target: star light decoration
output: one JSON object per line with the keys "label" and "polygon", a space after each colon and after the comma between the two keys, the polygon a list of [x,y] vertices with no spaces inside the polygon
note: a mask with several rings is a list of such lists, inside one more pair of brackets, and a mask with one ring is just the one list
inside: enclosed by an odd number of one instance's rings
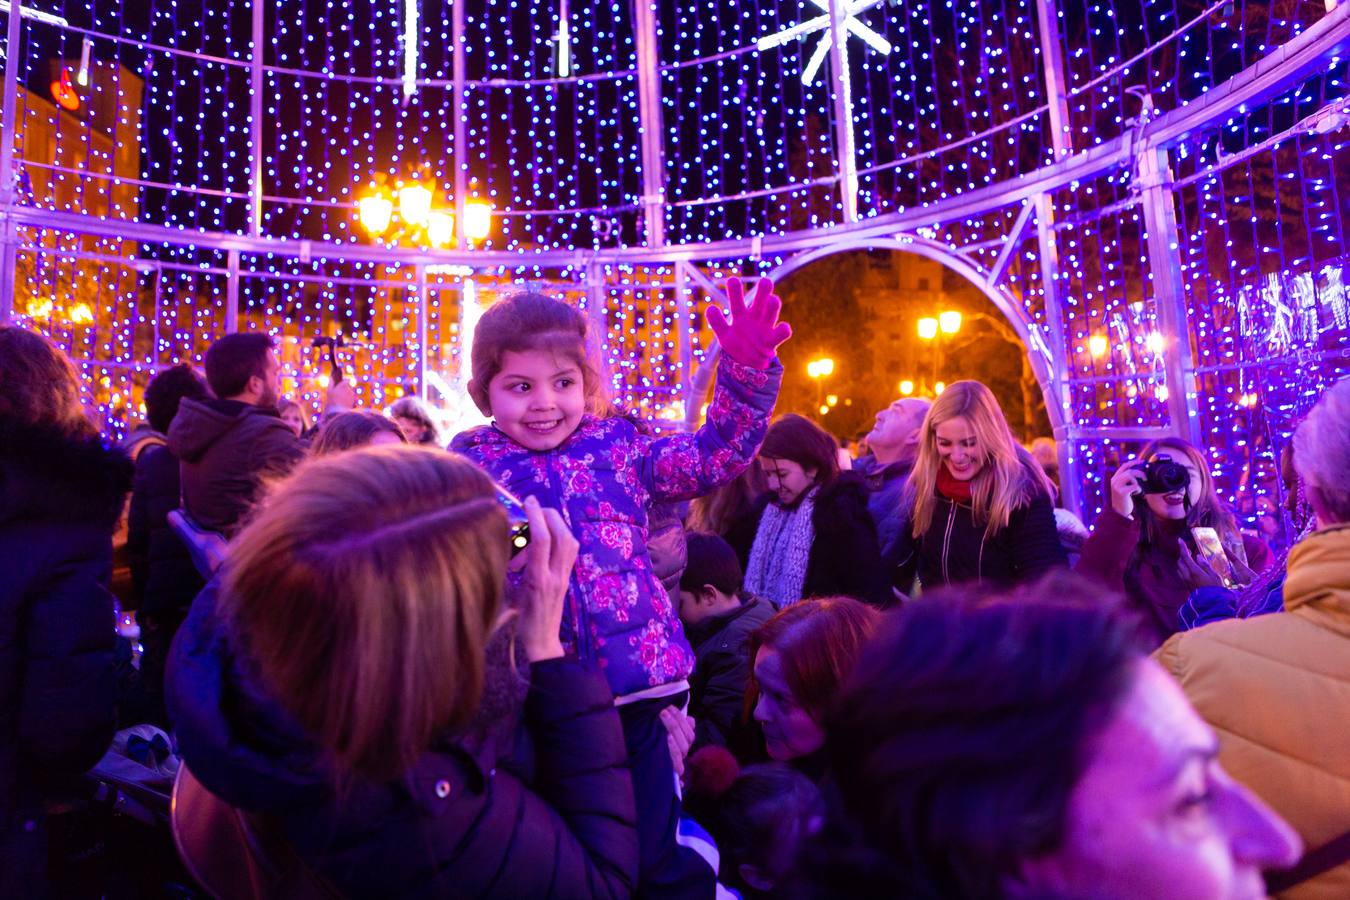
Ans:
{"label": "star light decoration", "polygon": [[[757,47],[762,53],[818,31],[822,32],[821,39],[801,74],[802,84],[812,84],[833,44],[833,32],[830,26],[830,0],[809,0],[825,13],[779,32],[758,38]],[[858,14],[883,4],[887,0],[838,0],[840,27],[848,34],[854,35],[878,52],[885,56],[891,53],[892,45],[877,32],[857,19]],[[840,46],[847,67],[847,41]]]}

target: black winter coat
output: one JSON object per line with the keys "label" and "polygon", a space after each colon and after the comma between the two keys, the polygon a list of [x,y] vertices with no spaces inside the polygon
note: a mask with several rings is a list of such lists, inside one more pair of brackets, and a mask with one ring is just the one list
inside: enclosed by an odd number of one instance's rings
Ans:
{"label": "black winter coat", "polygon": [[167,514],[180,506],[180,463],[167,446],[148,446],[137,459],[129,512],[127,541],[134,593],[140,612],[152,615],[166,613],[186,614],[192,600],[204,584],[186,548],[167,522]]}
{"label": "black winter coat", "polygon": [[[841,473],[823,487],[816,498],[813,513],[814,536],[803,586],[803,597],[845,595],[881,607],[889,606],[893,599],[888,572],[881,559],[876,527],[868,508],[870,493],[863,478],[852,471]],[[755,530],[743,536],[739,545],[728,540],[736,550],[743,567],[747,567],[758,525]],[[769,493],[760,497],[756,504],[755,520],[758,524],[773,495]]]}
{"label": "black winter coat", "polygon": [[203,401],[183,399],[170,427],[167,444],[180,461],[184,506],[199,526],[233,537],[257,497],[263,477],[272,474],[284,474],[304,456],[304,445],[274,409],[267,409],[236,401],[215,399]]}
{"label": "black winter coat", "polygon": [[923,588],[930,591],[946,586],[972,582],[1003,588],[1032,581],[1052,568],[1068,566],[1067,557],[1058,537],[1051,497],[1039,491],[1030,501],[1013,510],[1007,526],[989,535],[983,523],[976,522],[971,504],[952,501],[939,495],[929,528],[917,539],[912,536],[908,523],[901,531],[900,561],[896,574],[895,587],[903,593],[911,594],[916,575]]}
{"label": "black winter coat", "polygon": [[748,644],[751,634],[776,613],[774,607],[766,600],[751,598],[734,611],[704,620],[686,628],[686,634],[695,652],[696,662],[690,678],[690,714],[696,721],[695,748],[711,744],[726,746],[733,743],[739,729],[751,667]]}
{"label": "black winter coat", "polygon": [[206,788],[233,806],[274,817],[300,856],[347,897],[625,897],[636,883],[638,860],[635,807],[622,730],[606,680],[597,670],[568,658],[532,665],[523,721],[534,745],[534,779],[527,784],[506,769],[497,753],[449,738],[425,752],[404,779],[383,783],[357,779],[337,795],[319,750],[257,680],[216,611],[218,582],[212,582],[198,597],[172,648],[166,695],[185,762]]}
{"label": "black winter coat", "polygon": [[81,440],[0,417],[0,896],[21,896],[39,883],[46,861],[37,842],[47,782],[85,771],[101,757],[113,738],[116,689],[114,670],[115,625],[113,599],[107,588],[111,565],[111,538],[131,482],[132,466],[122,451],[106,447],[97,439]]}

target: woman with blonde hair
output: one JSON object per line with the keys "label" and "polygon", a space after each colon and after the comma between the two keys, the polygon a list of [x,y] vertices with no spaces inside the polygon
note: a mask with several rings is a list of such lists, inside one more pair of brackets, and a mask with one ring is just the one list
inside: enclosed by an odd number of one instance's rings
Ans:
{"label": "woman with blonde hair", "polygon": [[916,577],[925,590],[972,581],[997,587],[1032,580],[1052,568],[1068,565],[1057,535],[1053,509],[1053,489],[1040,466],[1016,442],[994,394],[979,381],[963,381],[952,384],[934,401],[921,426],[919,453],[902,501],[908,515],[895,586],[908,594]]}
{"label": "woman with blonde hair", "polygon": [[1216,577],[1195,537],[1196,529],[1211,529],[1217,538],[1230,571],[1246,582],[1272,565],[1273,555],[1259,538],[1242,534],[1230,510],[1219,500],[1204,453],[1180,437],[1165,437],[1146,444],[1137,458],[1127,461],[1110,479],[1111,505],[1100,513],[1075,569],[1123,593],[1145,620],[1155,645],[1181,630],[1180,612],[1193,589]]}
{"label": "woman with blonde hair", "polygon": [[[510,547],[506,514],[489,478],[465,459],[432,449],[391,446],[363,448],[309,461],[275,488],[234,543],[222,577],[200,595],[174,646],[167,695],[186,766],[211,793],[275,827],[309,868],[344,896],[628,896],[636,879],[637,851],[634,804],[620,723],[606,680],[595,666],[564,657],[559,638],[562,604],[578,546],[557,512],[526,501],[531,534],[509,612],[504,594]],[[508,647],[530,663],[522,712],[482,705],[485,685],[504,681],[488,662],[489,642],[502,627],[514,630]],[[500,743],[487,739],[517,714],[534,747],[532,780],[511,771],[514,727]]]}

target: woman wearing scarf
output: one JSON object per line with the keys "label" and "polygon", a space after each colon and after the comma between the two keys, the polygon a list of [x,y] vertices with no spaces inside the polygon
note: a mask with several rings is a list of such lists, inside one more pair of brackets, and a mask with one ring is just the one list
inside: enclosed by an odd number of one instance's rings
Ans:
{"label": "woman wearing scarf", "polygon": [[876,530],[867,508],[868,493],[864,481],[853,473],[839,471],[836,441],[811,421],[791,413],[771,424],[758,458],[767,478],[769,492],[759,500],[758,524],[751,545],[736,548],[746,568],[745,591],[784,608],[808,596],[845,595],[884,607],[892,598],[881,562]]}
{"label": "woman wearing scarf", "polygon": [[1033,580],[1052,568],[1067,566],[1067,559],[1058,538],[1053,511],[1052,488],[1041,467],[1016,443],[997,400],[986,386],[973,380],[954,383],[934,402],[922,425],[918,458],[902,502],[908,512],[909,527],[901,531],[909,546],[901,547],[895,587],[909,594],[916,577],[925,590],[971,581],[997,588]]}

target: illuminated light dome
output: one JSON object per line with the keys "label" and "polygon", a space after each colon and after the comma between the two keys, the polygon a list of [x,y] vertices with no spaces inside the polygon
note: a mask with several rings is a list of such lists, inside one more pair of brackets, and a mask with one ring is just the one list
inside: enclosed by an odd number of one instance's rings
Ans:
{"label": "illuminated light dome", "polygon": [[[873,352],[868,374],[851,351],[799,332],[783,355],[800,412],[818,411],[826,388],[839,392],[836,422],[867,402],[854,383],[911,393],[959,376],[999,327],[1026,347],[1019,394],[1041,393],[1052,432],[1065,444],[1065,502],[1092,520],[1116,461],[1155,435],[1180,434],[1215,451],[1220,498],[1276,492],[1268,456],[1350,357],[1350,225],[1342,153],[1350,4],[1297,3],[1258,41],[1222,14],[1200,27],[1182,0],[1055,2],[1051,21],[1029,0],[857,2],[738,0],[591,5],[513,2],[258,0],[259,18],[221,14],[212,3],[152,0],[76,21],[17,4],[24,48],[8,86],[23,113],[0,125],[15,152],[5,181],[20,187],[0,210],[17,228],[0,316],[49,335],[90,375],[93,412],[111,436],[127,433],[150,371],[201,358],[211,337],[233,330],[272,334],[298,400],[319,407],[324,366],[309,341],[340,328],[351,342],[341,355],[364,404],[379,406],[407,390],[448,409],[473,411],[464,393],[473,322],[500,294],[528,282],[586,308],[600,359],[624,405],[696,423],[709,398],[695,392],[717,364],[703,310],[729,275],[787,278],[833,252],[912,253],[945,267],[939,283],[918,284],[898,265],[884,284],[837,286],[876,299],[877,321],[857,341],[885,340],[895,355]],[[980,319],[961,293],[987,297],[1002,321]],[[826,371],[806,359],[826,346],[836,355]]]}

